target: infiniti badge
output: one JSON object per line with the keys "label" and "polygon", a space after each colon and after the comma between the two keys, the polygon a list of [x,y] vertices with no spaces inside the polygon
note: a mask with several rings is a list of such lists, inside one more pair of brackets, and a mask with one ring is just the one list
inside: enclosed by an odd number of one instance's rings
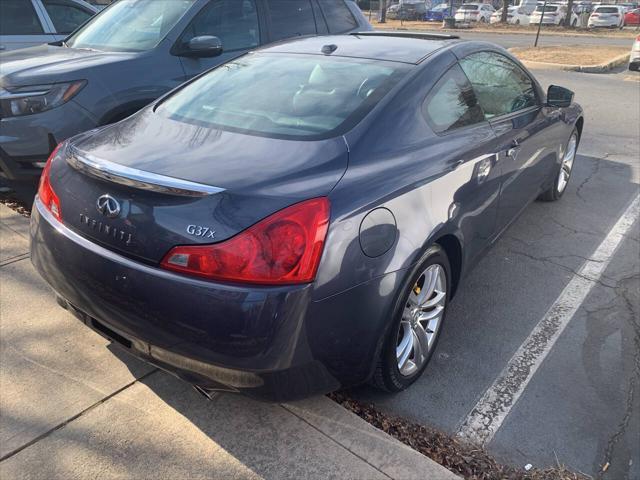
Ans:
{"label": "infiniti badge", "polygon": [[116,218],[120,214],[121,210],[120,203],[110,195],[106,194],[99,197],[96,204],[97,209],[100,213],[108,218]]}

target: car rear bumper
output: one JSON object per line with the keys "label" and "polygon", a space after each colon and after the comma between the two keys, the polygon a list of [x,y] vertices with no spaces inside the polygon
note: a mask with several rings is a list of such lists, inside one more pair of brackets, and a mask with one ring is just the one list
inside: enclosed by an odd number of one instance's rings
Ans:
{"label": "car rear bumper", "polygon": [[96,127],[98,123],[87,111],[72,100],[61,106],[42,113],[17,117],[1,118],[0,123],[0,175],[11,180],[37,180],[48,157],[58,143],[75,135]]}
{"label": "car rear bumper", "polygon": [[372,297],[371,293],[382,289],[384,277],[320,301],[311,301],[313,285],[274,287],[248,287],[208,282],[179,275],[136,262],[92,243],[54,219],[36,197],[31,226],[31,258],[35,267],[73,313],[98,333],[124,346],[133,354],[207,390],[221,390],[239,392],[264,400],[283,401],[335,390],[342,385],[361,383],[370,376],[384,329],[388,302],[392,297]]}

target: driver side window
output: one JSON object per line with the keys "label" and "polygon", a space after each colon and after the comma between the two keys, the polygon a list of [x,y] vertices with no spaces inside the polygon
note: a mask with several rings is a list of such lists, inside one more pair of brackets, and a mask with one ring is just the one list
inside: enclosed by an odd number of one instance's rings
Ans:
{"label": "driver side window", "polygon": [[185,43],[195,37],[206,35],[217,36],[221,41],[225,52],[252,48],[259,45],[260,38],[257,12],[254,0],[213,0],[198,13],[182,35],[181,41]]}
{"label": "driver side window", "polygon": [[537,99],[534,84],[528,75],[516,64],[505,56],[495,52],[479,52],[463,58],[460,62],[461,67],[473,86],[478,102],[485,114],[485,118],[489,119],[521,110],[537,105]]}

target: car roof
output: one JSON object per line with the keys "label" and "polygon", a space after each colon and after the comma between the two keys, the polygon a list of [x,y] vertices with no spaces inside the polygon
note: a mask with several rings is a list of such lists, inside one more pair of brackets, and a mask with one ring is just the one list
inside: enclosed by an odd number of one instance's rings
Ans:
{"label": "car roof", "polygon": [[451,35],[418,33],[414,32],[369,31],[353,33],[348,35],[342,35],[307,37],[286,41],[261,49],[262,52],[279,53],[310,54],[369,59],[417,64],[432,53],[445,47],[458,40],[457,36]]}

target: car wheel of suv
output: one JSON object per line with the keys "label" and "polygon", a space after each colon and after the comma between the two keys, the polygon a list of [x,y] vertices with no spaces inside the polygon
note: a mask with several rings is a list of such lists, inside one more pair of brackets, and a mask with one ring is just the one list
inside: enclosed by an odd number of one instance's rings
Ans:
{"label": "car wheel of suv", "polygon": [[399,292],[396,302],[393,319],[384,342],[372,382],[376,386],[391,393],[404,390],[418,379],[426,367],[433,353],[440,335],[449,300],[450,284],[450,265],[446,254],[440,246],[434,245],[428,249]]}
{"label": "car wheel of suv", "polygon": [[577,130],[574,129],[569,139],[554,183],[552,187],[539,196],[539,199],[543,201],[555,201],[561,198],[565,191],[572,172],[573,166],[575,162],[575,158],[579,141],[579,136]]}

